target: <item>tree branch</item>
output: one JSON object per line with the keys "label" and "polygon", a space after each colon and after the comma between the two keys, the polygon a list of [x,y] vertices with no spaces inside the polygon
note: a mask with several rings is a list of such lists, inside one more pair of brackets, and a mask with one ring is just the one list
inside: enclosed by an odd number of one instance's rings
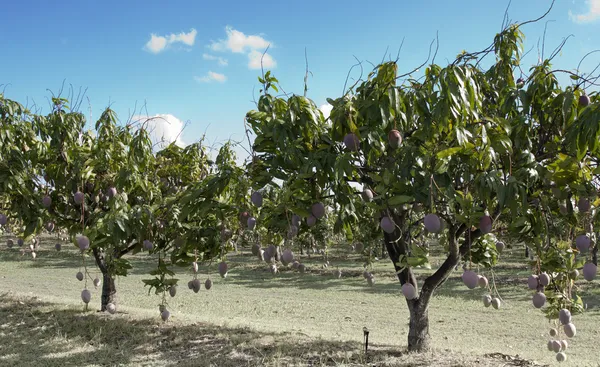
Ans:
{"label": "tree branch", "polygon": [[118,252],[116,257],[119,258],[123,256],[131,251],[136,247],[138,243],[134,241],[128,246],[128,247]]}
{"label": "tree branch", "polygon": [[448,228],[449,233],[449,237],[448,239],[450,251],[448,257],[436,271],[436,272],[427,278],[424,283],[421,291],[419,297],[424,304],[427,304],[435,289],[441,285],[448,277],[458,263],[459,259],[460,251],[458,244],[455,228],[453,225]]}
{"label": "tree branch", "polygon": [[[589,83],[591,84],[589,85],[600,86],[600,84],[597,84],[590,80],[585,78],[584,77],[573,72],[568,70],[559,69],[555,69],[546,73],[546,76],[550,74],[552,74],[558,72],[566,73],[570,75],[576,76],[584,82]],[[581,85],[583,83],[579,83],[577,86]]]}

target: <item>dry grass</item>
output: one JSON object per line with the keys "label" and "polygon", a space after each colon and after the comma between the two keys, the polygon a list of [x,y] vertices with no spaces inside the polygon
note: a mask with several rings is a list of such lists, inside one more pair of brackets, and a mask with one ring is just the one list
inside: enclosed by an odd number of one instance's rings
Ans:
{"label": "dry grass", "polygon": [[[362,277],[361,263],[357,256],[336,256],[329,266],[340,267],[344,273],[343,279],[333,279],[330,271],[321,269],[322,260],[315,258],[301,260],[310,266],[311,272],[305,275],[284,271],[275,277],[249,255],[236,255],[229,258],[231,272],[225,280],[218,277],[215,266],[202,269],[204,280],[209,272],[215,283],[211,291],[201,290],[197,295],[187,289],[186,284],[191,277],[189,270],[183,269],[178,274],[182,282],[176,297],[168,299],[172,317],[166,325],[159,321],[157,307],[161,297],[147,293],[141,282],[156,262],[149,255],[131,256],[134,270],[130,276],[119,279],[117,285],[119,314],[111,316],[94,312],[83,312],[79,295],[84,284],[74,279],[81,260],[71,248],[55,253],[52,243],[45,239],[37,260],[19,254],[17,249],[7,250],[3,239],[0,243],[0,292],[7,292],[0,300],[0,366],[67,366],[118,365],[149,366],[188,365],[192,366],[299,365],[456,366],[517,366],[534,365],[525,360],[554,365],[554,355],[546,350],[548,324],[541,313],[530,305],[524,280],[527,274],[526,267],[518,265],[517,254],[506,253],[505,266],[497,269],[498,286],[505,303],[500,310],[486,309],[480,303],[481,291],[470,291],[459,282],[457,271],[432,301],[430,314],[433,343],[437,350],[426,355],[403,354],[408,326],[408,314],[388,260],[382,260],[375,265],[376,285],[370,289]],[[600,352],[596,351],[600,334],[598,329],[600,294],[597,284],[580,284],[586,289],[589,311],[574,317],[579,333],[570,343],[568,366],[599,366]],[[362,352],[363,326],[371,329],[368,361]],[[88,280],[88,288],[92,289],[92,309],[98,307],[100,293]]]}
{"label": "dry grass", "polygon": [[119,365],[160,366],[329,366],[501,366],[534,366],[531,362],[499,354],[474,357],[443,351],[420,354],[403,353],[390,346],[373,346],[366,356],[358,342],[340,342],[309,338],[296,333],[260,333],[247,328],[227,328],[203,323],[161,322],[156,319],[141,318],[125,314],[110,316],[92,311],[84,312],[74,307],[59,307],[55,304],[43,302],[40,298],[25,298],[3,294],[0,303],[0,363],[9,366],[107,366]]}

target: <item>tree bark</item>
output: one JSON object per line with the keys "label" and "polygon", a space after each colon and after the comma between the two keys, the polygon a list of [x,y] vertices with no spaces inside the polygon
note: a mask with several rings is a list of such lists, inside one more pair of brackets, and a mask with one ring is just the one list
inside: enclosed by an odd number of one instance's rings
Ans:
{"label": "tree bark", "polygon": [[410,314],[408,342],[408,350],[413,351],[424,351],[431,348],[431,340],[429,332],[428,304],[424,304],[419,301],[415,302],[408,302],[408,306]]}
{"label": "tree bark", "polygon": [[110,303],[115,303],[116,291],[115,281],[113,277],[110,273],[104,256],[97,248],[93,248],[93,252],[96,263],[101,272],[103,276],[102,288],[101,301],[101,311],[106,311],[106,306]]}
{"label": "tree bark", "polygon": [[101,297],[101,311],[106,311],[106,306],[110,303],[115,303],[116,290],[114,278],[108,272],[103,274],[102,294]]}

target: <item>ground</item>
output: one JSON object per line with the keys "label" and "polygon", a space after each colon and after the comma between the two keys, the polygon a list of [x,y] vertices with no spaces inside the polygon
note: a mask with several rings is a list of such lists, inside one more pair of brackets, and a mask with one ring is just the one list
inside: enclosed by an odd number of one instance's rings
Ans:
{"label": "ground", "polygon": [[[23,256],[18,248],[8,249],[4,237],[0,246],[0,366],[171,366],[252,366],[325,365],[348,366],[517,366],[556,365],[554,354],[546,349],[548,322],[540,311],[533,308],[525,281],[528,271],[522,260],[522,248],[506,251],[495,274],[496,284],[504,301],[500,311],[484,307],[481,302],[482,290],[468,290],[461,282],[457,270],[432,301],[430,315],[434,351],[427,354],[409,354],[404,352],[408,325],[408,313],[389,260],[383,259],[375,264],[376,285],[369,288],[362,276],[362,261],[357,254],[342,255],[350,251],[337,251],[330,259],[330,268],[322,269],[323,257],[302,258],[311,270],[307,275],[285,270],[275,277],[247,251],[227,257],[231,268],[225,280],[218,275],[215,264],[201,268],[199,278],[204,281],[209,275],[214,282],[213,289],[195,294],[186,287],[192,276],[191,269],[179,269],[178,274],[181,284],[175,298],[167,297],[172,317],[166,324],[160,321],[158,307],[162,297],[149,293],[141,281],[156,264],[156,259],[148,254],[130,256],[134,266],[131,276],[117,279],[118,299],[118,315],[99,313],[100,288],[94,289],[91,279],[86,280],[93,296],[89,311],[85,312],[79,295],[85,284],[74,277],[82,262],[75,248],[64,244],[62,252],[55,252],[53,239],[44,238],[36,261],[27,253]],[[568,360],[563,366],[598,366],[599,354],[595,349],[600,332],[597,327],[600,314],[600,290],[597,283],[580,281],[588,308],[585,314],[574,316],[578,336],[569,341]],[[364,354],[363,327],[370,329],[368,353]],[[335,279],[330,272],[338,266],[343,272],[342,279]],[[92,270],[92,258],[85,260]],[[417,272],[422,275],[430,271],[424,269]]]}

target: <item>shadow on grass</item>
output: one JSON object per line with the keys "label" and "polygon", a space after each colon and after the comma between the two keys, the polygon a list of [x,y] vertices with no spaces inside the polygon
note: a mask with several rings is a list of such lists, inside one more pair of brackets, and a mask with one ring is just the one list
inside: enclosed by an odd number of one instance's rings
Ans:
{"label": "shadow on grass", "polygon": [[[73,309],[56,309],[54,305],[30,299],[15,301],[3,294],[0,304],[0,317],[3,321],[0,336],[0,362],[16,366],[79,366],[91,364],[106,365],[117,365],[155,363],[164,365],[223,366],[262,365],[266,362],[283,362],[287,359],[299,359],[309,364],[333,364],[326,361],[332,358],[339,362],[361,361],[360,343],[299,340],[292,342],[290,337],[283,334],[257,333],[248,329],[231,329],[205,324],[182,325],[175,322],[162,323],[156,319],[133,319],[125,315],[111,315],[94,312],[84,312]],[[332,356],[326,355],[332,351]]]}
{"label": "shadow on grass", "polygon": [[[164,324],[156,319],[140,319],[121,314],[114,315],[70,309],[60,309],[56,305],[43,302],[33,298],[14,298],[8,294],[0,295],[0,364],[14,366],[42,366],[127,365],[198,366],[256,366],[285,365],[322,366],[337,365],[356,366],[360,365],[379,366],[387,365],[404,366],[444,366],[451,365],[474,366],[492,366],[507,356],[470,357],[446,352],[421,355],[406,352],[396,347],[377,345],[372,345],[366,357],[361,343],[311,339],[300,334],[282,333],[259,333],[248,328],[226,328],[203,323],[183,324],[174,319]],[[516,363],[505,363],[506,366],[528,366],[534,364],[510,357]]]}

